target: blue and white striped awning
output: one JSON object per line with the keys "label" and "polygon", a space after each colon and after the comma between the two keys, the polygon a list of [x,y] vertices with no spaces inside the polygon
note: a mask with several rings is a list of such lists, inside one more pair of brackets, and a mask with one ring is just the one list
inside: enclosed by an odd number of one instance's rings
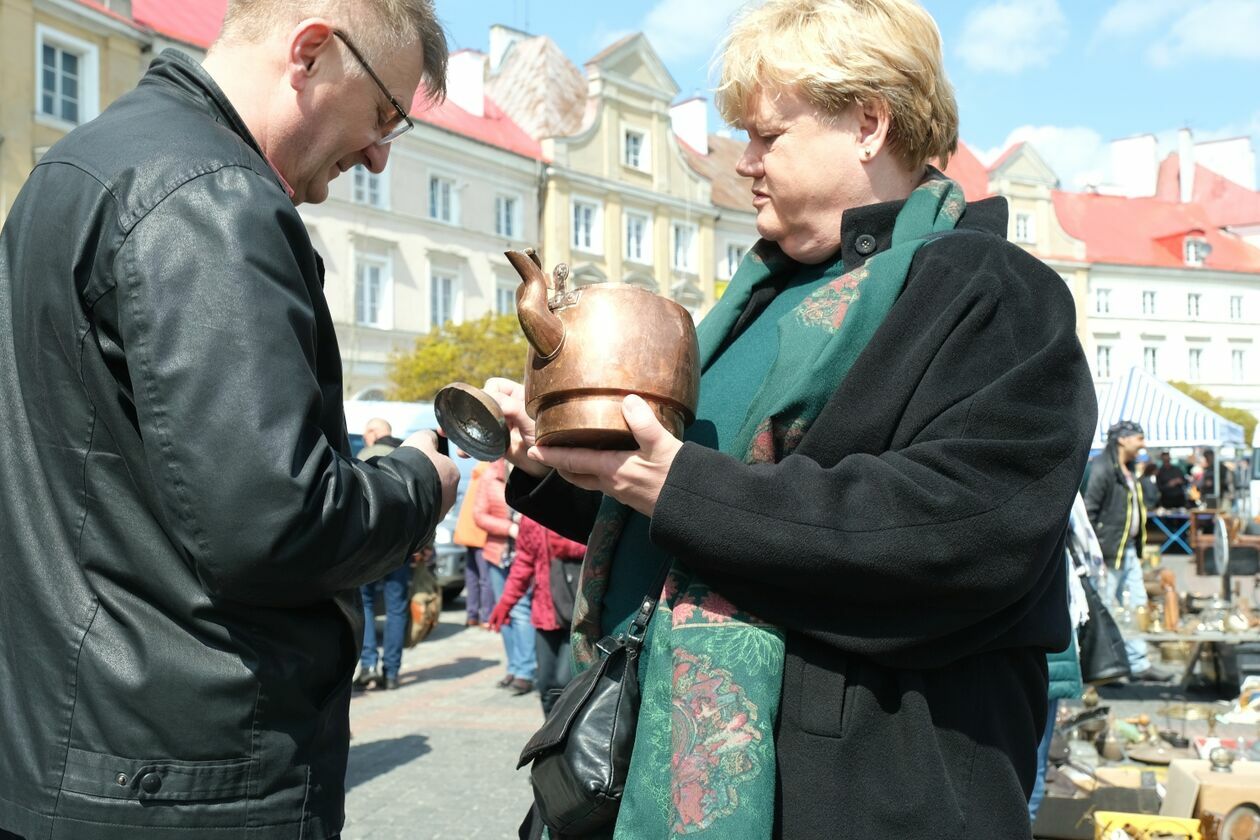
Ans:
{"label": "blue and white striped awning", "polygon": [[1093,449],[1100,449],[1105,445],[1107,428],[1121,420],[1137,421],[1144,429],[1147,447],[1160,448],[1233,445],[1245,446],[1243,426],[1222,417],[1180,391],[1139,368],[1135,367],[1112,382],[1096,385],[1099,410],[1099,419]]}

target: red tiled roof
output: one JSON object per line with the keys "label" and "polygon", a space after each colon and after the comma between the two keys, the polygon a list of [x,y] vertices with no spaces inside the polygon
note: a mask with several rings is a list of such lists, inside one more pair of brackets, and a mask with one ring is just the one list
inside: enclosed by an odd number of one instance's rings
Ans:
{"label": "red tiled roof", "polygon": [[1012,145],[1003,152],[988,168],[990,172],[994,171],[1001,167],[1011,156],[1025,144],[1023,140]]}
{"label": "red tiled roof", "polygon": [[962,187],[966,200],[975,201],[990,196],[988,171],[965,143],[959,141],[957,152],[950,158],[949,165],[942,171]]}
{"label": "red tiled roof", "polygon": [[[425,123],[513,153],[538,160],[542,159],[540,144],[528,136],[491,100],[485,100],[485,117],[476,117],[448,100],[435,108],[427,108],[422,87],[413,100],[412,116]],[[227,0],[133,0],[133,14],[137,22],[173,39],[205,49],[215,40],[222,25]]]}
{"label": "red tiled roof", "polygon": [[[1203,205],[1210,219],[1216,227],[1256,224],[1260,223],[1260,191],[1255,191],[1196,163],[1192,196],[1193,201]],[[1172,153],[1161,162],[1158,174],[1156,196],[1162,199],[1175,202],[1180,198],[1180,162],[1178,153]]]}
{"label": "red tiled roof", "polygon": [[708,136],[709,154],[703,155],[675,134],[675,138],[693,170],[711,182],[711,199],[716,206],[748,213],[754,212],[751,193],[752,179],[738,175],[734,168],[742,155],[746,144],[734,139],[714,134]]}
{"label": "red tiled roof", "polygon": [[132,0],[132,12],[136,21],[170,38],[204,49],[212,43],[219,33],[226,9],[227,0],[197,0],[193,2],[186,0]]}
{"label": "red tiled roof", "polygon": [[1065,231],[1070,235],[1085,242],[1087,261],[1094,262],[1163,267],[1185,267],[1182,248],[1186,236],[1192,234],[1207,240],[1212,250],[1205,263],[1206,268],[1227,271],[1260,272],[1260,248],[1249,245],[1240,238],[1219,230],[1202,205],[1177,203],[1155,198],[1135,198],[1087,193],[1073,193],[1055,190],[1052,195],[1056,214]]}
{"label": "red tiled roof", "polygon": [[135,21],[110,9],[101,3],[94,0],[78,0],[79,4],[108,17],[133,28],[142,31],[142,27]]}

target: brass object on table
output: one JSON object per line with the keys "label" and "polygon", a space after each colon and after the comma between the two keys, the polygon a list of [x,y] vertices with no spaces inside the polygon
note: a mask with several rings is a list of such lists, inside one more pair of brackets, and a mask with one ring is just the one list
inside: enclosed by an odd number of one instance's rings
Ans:
{"label": "brass object on table", "polygon": [[1164,706],[1157,713],[1167,718],[1183,720],[1207,720],[1215,714],[1215,710],[1210,706],[1202,704],[1188,703],[1171,703]]}
{"label": "brass object on table", "polygon": [[517,315],[530,346],[524,381],[527,413],[535,419],[537,444],[612,449],[638,448],[622,414],[622,399],[631,393],[642,396],[664,426],[678,438],[694,419],[699,396],[699,350],[692,316],[681,305],[637,286],[607,283],[567,290],[568,267],[562,263],[552,272],[553,288],[549,285],[535,251],[506,251],[507,258],[524,281],[517,291]]}
{"label": "brass object on table", "polygon": [[1159,579],[1164,595],[1163,611],[1164,629],[1172,631],[1177,629],[1180,619],[1180,602],[1176,587],[1175,573],[1168,569],[1162,569],[1159,574]]}
{"label": "brass object on table", "polygon": [[1161,660],[1165,662],[1171,662],[1188,663],[1192,645],[1189,641],[1181,640],[1173,640],[1159,642]]}
{"label": "brass object on table", "polygon": [[1160,765],[1166,765],[1177,759],[1192,759],[1197,757],[1194,751],[1189,749],[1178,749],[1162,742],[1156,743],[1144,742],[1127,748],[1127,756],[1131,759],[1142,763]]}

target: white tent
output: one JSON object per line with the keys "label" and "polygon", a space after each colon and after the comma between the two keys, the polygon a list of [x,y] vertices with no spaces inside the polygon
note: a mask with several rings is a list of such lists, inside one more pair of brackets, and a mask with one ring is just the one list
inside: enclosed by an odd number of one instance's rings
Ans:
{"label": "white tent", "polygon": [[1099,410],[1098,423],[1093,449],[1097,450],[1105,446],[1107,428],[1121,420],[1132,420],[1142,425],[1148,447],[1157,448],[1234,445],[1245,446],[1243,426],[1222,417],[1180,391],[1135,366],[1112,382],[1096,386]]}

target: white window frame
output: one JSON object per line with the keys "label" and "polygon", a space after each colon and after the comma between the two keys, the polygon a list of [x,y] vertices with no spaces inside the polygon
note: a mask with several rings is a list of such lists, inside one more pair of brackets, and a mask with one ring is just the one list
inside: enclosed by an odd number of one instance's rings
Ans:
{"label": "white window frame", "polygon": [[1014,222],[1014,238],[1017,243],[1026,244],[1036,244],[1036,233],[1035,218],[1034,214],[1026,212],[1016,212]]}
{"label": "white window frame", "polygon": [[1243,314],[1243,297],[1240,295],[1232,295],[1230,298],[1230,320],[1242,320]]}
{"label": "white window frame", "polygon": [[360,163],[353,168],[352,187],[352,203],[384,210],[388,210],[390,206],[390,197],[388,169],[380,173],[373,173]]}
{"label": "white window frame", "polygon": [[1153,376],[1158,377],[1158,352],[1159,348],[1156,346],[1148,345],[1143,347],[1143,367],[1146,372]]}
{"label": "white window frame", "polygon": [[[653,256],[652,251],[654,221],[651,214],[634,210],[625,210],[623,214],[624,220],[624,239],[623,256],[626,261],[644,265],[652,265]],[[638,253],[634,253],[632,249],[631,224],[632,220],[640,222],[642,226]]]}
{"label": "white window frame", "polygon": [[[100,63],[98,46],[42,24],[35,24],[35,93],[34,112],[38,123],[62,130],[69,130],[99,116]],[[80,69],[79,80],[79,120],[74,122],[43,112],[43,46],[46,44],[65,52],[76,54],[79,58]]]}
{"label": "white window frame", "polygon": [[496,281],[495,289],[494,310],[497,315],[508,315],[516,313],[516,295],[518,284],[507,280],[500,279]]}
{"label": "white window frame", "polygon": [[[719,268],[719,277],[728,280],[733,278],[738,269],[740,263],[748,251],[748,246],[743,243],[737,242],[727,242],[722,264]],[[733,251],[738,251],[739,257],[732,262],[732,257]]]}
{"label": "white window frame", "polygon": [[[673,270],[688,273],[698,273],[699,227],[695,223],[685,222],[675,220],[671,223],[670,242],[670,263]],[[690,234],[688,246],[684,255],[685,262],[680,262],[679,239],[680,232],[685,230]]]}
{"label": "white window frame", "polygon": [[[436,171],[429,172],[428,187],[426,194],[427,204],[427,217],[431,220],[444,224],[459,226],[460,220],[459,183],[456,177],[448,173]],[[449,200],[447,210],[450,218],[444,218],[437,211],[441,207],[435,208],[433,191],[435,180],[449,184]]]}
{"label": "white window frame", "polygon": [[1110,288],[1094,288],[1094,308],[1095,314],[1102,315],[1109,315],[1111,310],[1110,305]]}
{"label": "white window frame", "polygon": [[[633,170],[641,172],[651,172],[651,133],[646,129],[631,125],[623,124],[621,133],[620,158],[623,165]],[[630,138],[632,134],[639,139],[639,152],[637,161],[632,161],[630,157]]]}
{"label": "white window frame", "polygon": [[1201,348],[1193,347],[1188,349],[1188,380],[1191,382],[1201,382],[1202,358],[1203,352]]}
{"label": "white window frame", "polygon": [[[494,216],[494,231],[496,235],[512,240],[519,240],[523,238],[521,227],[521,213],[522,199],[518,194],[500,192],[495,195]],[[510,201],[510,206],[505,213],[505,207]]]}
{"label": "white window frame", "polygon": [[[604,209],[603,202],[597,199],[585,196],[573,196],[570,202],[570,212],[569,216],[571,229],[570,244],[573,249],[587,254],[598,255],[603,255],[603,223]],[[588,226],[586,231],[587,237],[579,237],[579,227],[577,223],[577,214],[579,206],[589,208],[591,212]]]}
{"label": "white window frame", "polygon": [[1111,377],[1111,363],[1112,347],[1109,345],[1100,345],[1096,346],[1095,361],[1096,376],[1101,379]]}
{"label": "white window frame", "polygon": [[1142,315],[1152,315],[1156,314],[1157,308],[1157,291],[1147,290],[1142,291]]}
{"label": "white window frame", "polygon": [[[429,264],[429,292],[428,299],[429,317],[428,322],[430,331],[436,331],[449,322],[460,323],[462,316],[461,274],[457,269],[444,266]],[[439,319],[439,310],[434,304],[439,278],[450,283],[450,289],[449,312],[441,313],[447,317]]]}
{"label": "white window frame", "polygon": [[1233,348],[1231,351],[1231,358],[1232,378],[1234,383],[1244,383],[1246,380],[1246,350],[1242,348]]}
{"label": "white window frame", "polygon": [[1184,261],[1187,266],[1201,266],[1205,265],[1206,260],[1210,253],[1210,247],[1206,239],[1199,237],[1187,237],[1184,242]]}
{"label": "white window frame", "polygon": [[[354,310],[353,314],[354,324],[387,330],[393,329],[393,260],[390,252],[366,248],[354,248],[353,253]],[[363,279],[360,270],[369,267],[380,268],[380,278],[379,301],[375,319],[360,318],[360,298],[362,294]]]}
{"label": "white window frame", "polygon": [[1199,318],[1201,313],[1201,293],[1195,292],[1191,292],[1187,294],[1187,317],[1193,319]]}

